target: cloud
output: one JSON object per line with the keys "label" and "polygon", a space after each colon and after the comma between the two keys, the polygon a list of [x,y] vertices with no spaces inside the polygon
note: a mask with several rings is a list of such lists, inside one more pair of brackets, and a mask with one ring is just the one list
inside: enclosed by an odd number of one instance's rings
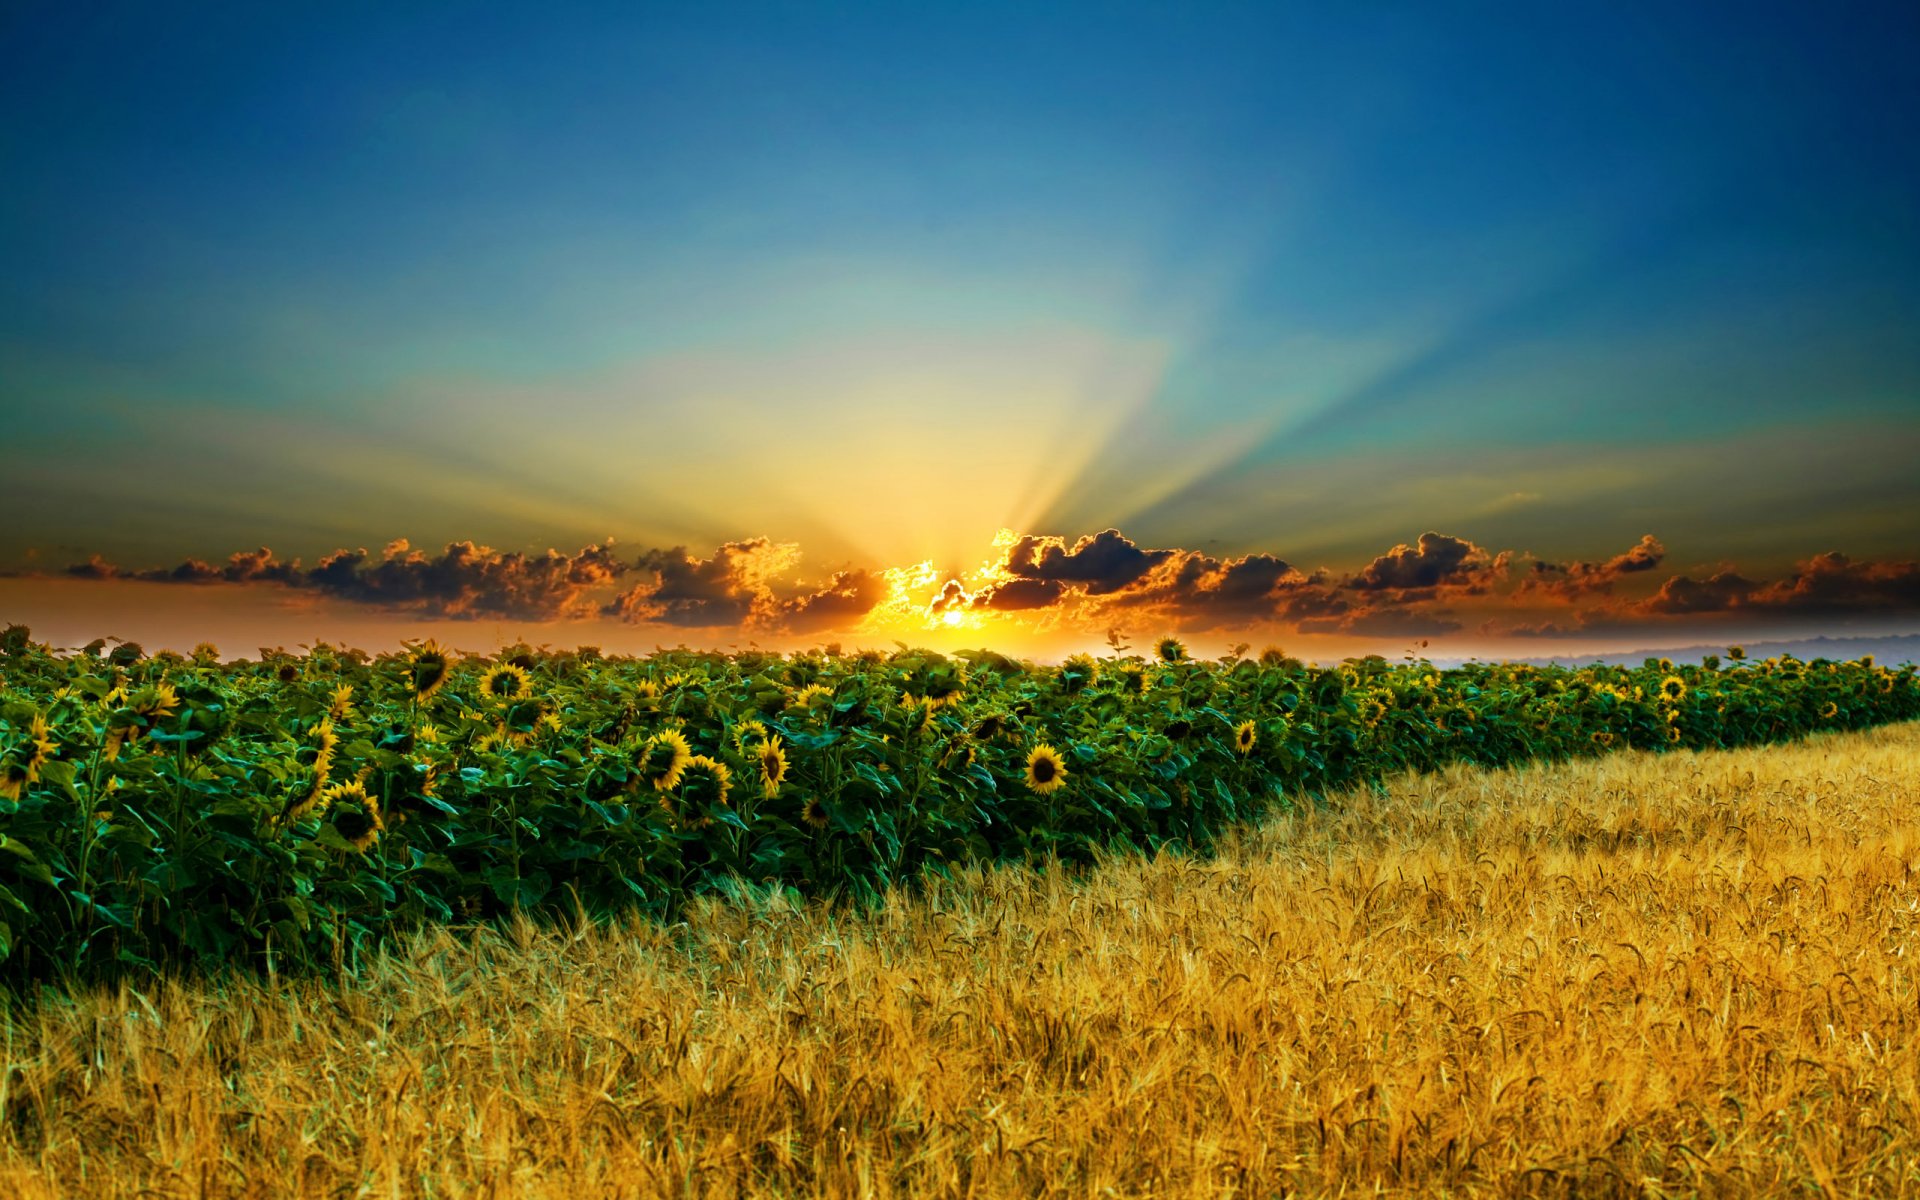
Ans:
{"label": "cloud", "polygon": [[389,543],[377,557],[364,548],[335,550],[307,569],[298,560],[282,561],[266,547],[234,554],[220,567],[192,557],[173,567],[126,570],[96,555],[65,570],[69,577],[182,584],[271,584],[315,592],[362,605],[448,618],[501,618],[537,621],[592,614],[594,607],[583,593],[613,580],[631,568],[614,556],[611,542],[568,555],[551,549],[541,555],[501,552],[467,541],[450,543],[437,555],[424,554],[402,539]]}
{"label": "cloud", "polygon": [[[999,557],[965,579],[945,576],[929,562],[899,569],[846,565],[821,582],[797,579],[801,548],[762,537],[725,542],[704,557],[679,546],[622,557],[610,540],[569,553],[523,554],[457,540],[430,554],[399,538],[377,551],[338,549],[308,566],[259,547],[214,563],[191,558],[172,566],[129,569],[96,555],[64,569],[74,579],[198,586],[280,586],[364,606],[425,617],[541,621],[594,618],[685,628],[797,634],[833,630],[892,631],[957,612],[990,613],[1037,630],[1159,627],[1184,632],[1237,629],[1391,638],[1460,632],[1469,620],[1486,635],[1545,638],[1617,633],[1678,621],[1708,621],[1725,614],[1785,620],[1851,614],[1920,614],[1920,562],[1855,560],[1835,551],[1812,556],[1778,579],[1755,578],[1729,565],[1701,578],[1681,573],[1658,579],[1667,549],[1653,534],[1602,561],[1537,559],[1516,583],[1509,578],[1516,555],[1433,530],[1382,553],[1351,573],[1309,572],[1270,552],[1224,557],[1188,547],[1148,548],[1111,528],[1082,537],[1009,533],[998,539]],[[1616,595],[1636,580],[1639,599]]]}
{"label": "cloud", "polygon": [[1538,592],[1573,601],[1589,595],[1610,593],[1615,583],[1625,577],[1650,571],[1658,567],[1667,555],[1664,545],[1653,535],[1647,534],[1632,548],[1601,563],[1578,561],[1563,563],[1536,560],[1518,588],[1520,593]]}
{"label": "cloud", "polygon": [[1829,614],[1883,611],[1920,612],[1920,562],[1858,562],[1838,552],[1827,552],[1800,563],[1795,573],[1760,590],[1751,599],[1757,606],[1778,611],[1811,614]]}
{"label": "cloud", "polygon": [[683,547],[646,552],[637,559],[636,570],[654,576],[610,600],[602,609],[603,614],[631,622],[659,623],[683,627],[727,627],[771,624],[780,607],[771,582],[798,562],[799,548],[791,543],[775,544],[765,537],[725,543],[708,559],[695,558]]}
{"label": "cloud", "polygon": [[1007,573],[1019,579],[1077,585],[1090,595],[1110,594],[1125,589],[1175,552],[1163,550],[1145,551],[1111,527],[1096,534],[1078,539],[1069,549],[1063,537],[1030,535],[1019,538],[1007,551],[1003,565]]}
{"label": "cloud", "polygon": [[1435,532],[1421,533],[1416,545],[1401,544],[1370,562],[1347,583],[1349,587],[1363,592],[1448,590],[1468,594],[1483,594],[1505,579],[1512,556],[1510,551],[1493,555],[1469,541]]}

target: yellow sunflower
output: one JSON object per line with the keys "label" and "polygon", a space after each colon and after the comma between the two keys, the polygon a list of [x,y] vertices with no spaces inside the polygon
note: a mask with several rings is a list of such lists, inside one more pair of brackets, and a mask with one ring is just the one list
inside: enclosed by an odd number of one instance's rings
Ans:
{"label": "yellow sunflower", "polygon": [[1613,732],[1606,730],[1599,730],[1590,735],[1590,739],[1594,744],[1604,747],[1610,747],[1614,740]]}
{"label": "yellow sunflower", "polygon": [[1156,645],[1156,652],[1163,662],[1172,663],[1181,661],[1187,657],[1187,648],[1178,638],[1170,636],[1160,640]]}
{"label": "yellow sunflower", "polygon": [[684,735],[677,730],[669,729],[653,735],[642,745],[633,762],[636,779],[645,781],[658,791],[667,791],[677,786],[692,755],[691,747]]}
{"label": "yellow sunflower", "polygon": [[801,815],[803,822],[818,830],[824,830],[831,821],[824,802],[817,796],[810,796],[804,803]]}
{"label": "yellow sunflower", "polygon": [[1682,741],[1683,735],[1678,726],[1668,726],[1668,739],[1670,743],[1676,744]]}
{"label": "yellow sunflower", "polygon": [[764,795],[769,798],[776,795],[787,771],[787,760],[778,735],[761,742],[756,750],[755,757],[759,770]]}
{"label": "yellow sunflower", "polygon": [[328,714],[330,719],[336,722],[344,722],[353,715],[354,709],[352,702],[353,687],[351,683],[341,683],[330,695]]}
{"label": "yellow sunflower", "polygon": [[1236,726],[1234,730],[1235,749],[1243,756],[1251,753],[1257,744],[1257,733],[1255,720],[1249,719]]}
{"label": "yellow sunflower", "polygon": [[320,803],[331,811],[344,800],[358,805],[358,810],[349,809],[335,813],[333,823],[340,835],[357,851],[364,854],[374,844],[385,825],[377,798],[367,792],[363,783],[358,779],[332,785],[320,792]]}
{"label": "yellow sunflower", "polygon": [[633,689],[634,705],[637,709],[650,710],[657,708],[660,695],[660,687],[650,680],[638,682]]}
{"label": "yellow sunflower", "polygon": [[176,691],[171,683],[163,680],[140,689],[131,698],[127,706],[151,722],[162,720],[178,711],[180,704]]}
{"label": "yellow sunflower", "polygon": [[735,752],[743,757],[747,757],[747,744],[751,741],[764,740],[767,735],[767,729],[763,722],[756,719],[749,719],[736,725],[732,733],[732,740]]}
{"label": "yellow sunflower", "polygon": [[[690,802],[708,807],[725,806],[728,802],[732,777],[730,769],[723,763],[707,755],[692,755],[686,762],[680,779],[674,790],[683,803]],[[700,823],[709,823],[703,819]]]}
{"label": "yellow sunflower", "polygon": [[429,700],[445,683],[449,674],[449,655],[434,640],[428,640],[411,653],[409,663],[409,675],[416,701]]}
{"label": "yellow sunflower", "polygon": [[498,703],[505,704],[525,700],[532,695],[532,681],[526,670],[511,663],[503,663],[492,667],[482,676],[479,687],[482,694]]}
{"label": "yellow sunflower", "polygon": [[322,719],[310,732],[314,754],[312,765],[317,777],[324,780],[329,773],[339,742],[339,738],[331,719]]}
{"label": "yellow sunflower", "polygon": [[20,800],[25,785],[29,782],[25,766],[9,758],[5,763],[0,763],[0,796],[10,800]]}
{"label": "yellow sunflower", "polygon": [[1068,772],[1058,752],[1050,745],[1042,743],[1034,747],[1027,759],[1025,781],[1028,788],[1038,794],[1047,794],[1065,785]]}
{"label": "yellow sunflower", "polygon": [[1820,715],[1822,719],[1831,719],[1838,715],[1838,706],[1836,702],[1830,701],[1820,709]]}
{"label": "yellow sunflower", "polygon": [[790,709],[809,709],[816,699],[831,699],[833,692],[829,687],[817,683],[810,684],[793,694],[786,706]]}
{"label": "yellow sunflower", "polygon": [[1659,694],[1662,699],[1670,703],[1676,703],[1685,696],[1687,689],[1685,681],[1677,675],[1669,675],[1662,679],[1659,689]]}
{"label": "yellow sunflower", "polygon": [[29,726],[26,756],[23,763],[27,783],[37,782],[42,768],[51,760],[57,748],[52,738],[48,723],[44,715],[36,712],[32,718]]}

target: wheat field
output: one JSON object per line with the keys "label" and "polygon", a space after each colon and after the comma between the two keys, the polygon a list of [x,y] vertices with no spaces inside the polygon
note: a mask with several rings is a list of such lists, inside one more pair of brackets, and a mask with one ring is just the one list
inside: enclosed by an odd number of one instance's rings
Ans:
{"label": "wheat field", "polygon": [[1550,767],[1401,778],[1250,831],[1210,858],[1113,859],[1088,873],[1012,868],[960,873],[867,914],[763,899],[702,903],[685,925],[440,930],[414,938],[349,980],[266,978],[36,993],[9,1001],[0,1094],[0,1196],[116,1196],[1209,1195],[1920,1195],[1914,931],[1920,922],[1920,725],[1736,752],[1622,754]]}

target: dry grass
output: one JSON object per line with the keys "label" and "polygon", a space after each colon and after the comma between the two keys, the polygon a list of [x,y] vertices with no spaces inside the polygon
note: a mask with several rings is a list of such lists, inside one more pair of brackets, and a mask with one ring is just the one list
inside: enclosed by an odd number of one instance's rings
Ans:
{"label": "dry grass", "polygon": [[1920,725],[1781,748],[1659,758],[1633,754],[1549,769],[1408,779],[1258,832],[1211,861],[1117,862],[1086,878],[1013,870],[980,873],[869,917],[716,904],[677,930],[435,932],[348,984],[247,983],[39,998],[5,1020],[7,1067],[0,1089],[0,1196],[260,1195],[1049,1194],[1920,1194],[1914,956]]}

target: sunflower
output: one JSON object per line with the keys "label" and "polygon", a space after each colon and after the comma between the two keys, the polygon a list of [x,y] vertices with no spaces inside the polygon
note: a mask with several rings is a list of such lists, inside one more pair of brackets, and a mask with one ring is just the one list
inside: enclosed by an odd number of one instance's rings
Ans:
{"label": "sunflower", "polygon": [[1736,661],[1744,660],[1746,657],[1746,650],[1740,646],[1732,646],[1728,648],[1728,657]]}
{"label": "sunflower", "polygon": [[1668,739],[1670,743],[1676,744],[1682,741],[1683,735],[1677,725],[1668,727]]}
{"label": "sunflower", "polygon": [[532,685],[530,677],[525,669],[511,663],[502,663],[492,667],[482,676],[479,687],[482,694],[498,703],[506,704],[528,699],[532,694]]}
{"label": "sunflower", "polygon": [[1376,725],[1387,716],[1389,710],[1387,704],[1377,696],[1372,696],[1360,707],[1363,718],[1369,726]]}
{"label": "sunflower", "polygon": [[1191,735],[1192,729],[1191,722],[1183,718],[1176,718],[1168,722],[1163,731],[1166,737],[1174,741],[1183,741]]}
{"label": "sunflower", "polygon": [[1257,744],[1257,733],[1255,721],[1250,718],[1235,727],[1234,732],[1235,749],[1243,756],[1252,752]]}
{"label": "sunflower", "polygon": [[687,759],[679,782],[674,790],[685,800],[701,804],[707,807],[719,807],[727,805],[732,779],[731,771],[724,763],[705,755],[693,755]]}
{"label": "sunflower", "polygon": [[41,770],[52,758],[57,748],[50,735],[50,730],[45,716],[36,712],[31,720],[28,733],[27,754],[23,764],[27,783],[37,782]]}
{"label": "sunflower", "polygon": [[787,761],[778,735],[762,740],[756,750],[755,757],[758,767],[764,795],[769,798],[775,796],[787,771]]}
{"label": "sunflower", "polygon": [[633,689],[634,705],[637,709],[651,710],[657,708],[661,691],[658,685],[652,681],[648,680],[639,682]]}
{"label": "sunflower", "polygon": [[953,764],[955,759],[960,759],[958,769],[965,770],[975,764],[976,752],[972,739],[964,734],[950,738],[941,760],[941,766],[945,768]]}
{"label": "sunflower", "polygon": [[656,790],[664,792],[672,789],[678,784],[692,755],[691,748],[685,736],[678,731],[670,729],[653,735],[641,747],[633,761],[636,780],[645,780]]}
{"label": "sunflower", "polygon": [[801,817],[804,823],[818,830],[824,830],[831,821],[824,802],[817,796],[809,796],[802,808]]}
{"label": "sunflower", "polygon": [[340,740],[330,719],[323,719],[310,731],[313,739],[314,758],[311,762],[317,778],[324,780],[329,772]]}
{"label": "sunflower", "polygon": [[1677,675],[1668,675],[1661,682],[1659,689],[1659,694],[1662,699],[1670,703],[1676,703],[1685,696],[1687,689],[1685,681]]}
{"label": "sunflower", "polygon": [[424,701],[432,697],[446,682],[449,672],[449,659],[447,654],[434,640],[429,640],[413,651],[409,661],[409,674],[416,701]]}
{"label": "sunflower", "polygon": [[336,722],[344,722],[353,715],[354,707],[351,701],[353,687],[351,683],[342,683],[331,692],[328,711],[329,718]]}
{"label": "sunflower", "polygon": [[788,703],[788,709],[800,708],[804,709],[809,708],[815,699],[831,699],[833,692],[831,688],[814,682],[802,688],[792,696]]}
{"label": "sunflower", "polygon": [[1830,701],[1821,708],[1819,716],[1823,719],[1831,719],[1838,715],[1838,706],[1836,702]]}
{"label": "sunflower", "polygon": [[763,722],[756,719],[749,719],[736,725],[732,733],[732,741],[736,753],[744,757],[748,756],[746,746],[750,740],[757,741],[764,740],[767,736],[767,729]]}
{"label": "sunflower", "polygon": [[175,689],[171,683],[163,680],[141,689],[131,697],[128,706],[136,713],[152,722],[162,720],[178,711],[180,703]]}
{"label": "sunflower", "polygon": [[1117,668],[1122,691],[1134,695],[1144,694],[1151,687],[1151,682],[1144,668],[1136,663],[1124,663]]}
{"label": "sunflower", "polygon": [[971,736],[978,741],[991,741],[1002,733],[1006,724],[1003,716],[999,714],[988,714],[975,724],[971,732]]}
{"label": "sunflower", "polygon": [[378,800],[367,792],[363,783],[358,779],[329,786],[320,793],[319,800],[324,807],[332,809],[342,801],[352,801],[359,806],[358,811],[350,809],[335,814],[333,821],[336,830],[357,851],[364,854],[374,843],[385,826]]}
{"label": "sunflower", "polygon": [[295,661],[283,661],[275,669],[275,680],[283,684],[290,684],[299,679],[301,672],[300,666]]}
{"label": "sunflower", "polygon": [[1057,751],[1050,745],[1042,743],[1034,747],[1027,759],[1025,781],[1028,788],[1038,794],[1047,794],[1065,785],[1068,772]]}
{"label": "sunflower", "polygon": [[26,769],[22,764],[10,759],[0,766],[0,796],[10,800],[19,800],[25,785],[29,782]]}
{"label": "sunflower", "polygon": [[1174,663],[1184,660],[1187,656],[1187,648],[1178,638],[1170,636],[1160,640],[1156,645],[1156,652],[1163,662]]}
{"label": "sunflower", "polygon": [[1612,745],[1614,738],[1613,732],[1606,730],[1599,730],[1590,735],[1590,740],[1595,744],[1604,747],[1608,747]]}

